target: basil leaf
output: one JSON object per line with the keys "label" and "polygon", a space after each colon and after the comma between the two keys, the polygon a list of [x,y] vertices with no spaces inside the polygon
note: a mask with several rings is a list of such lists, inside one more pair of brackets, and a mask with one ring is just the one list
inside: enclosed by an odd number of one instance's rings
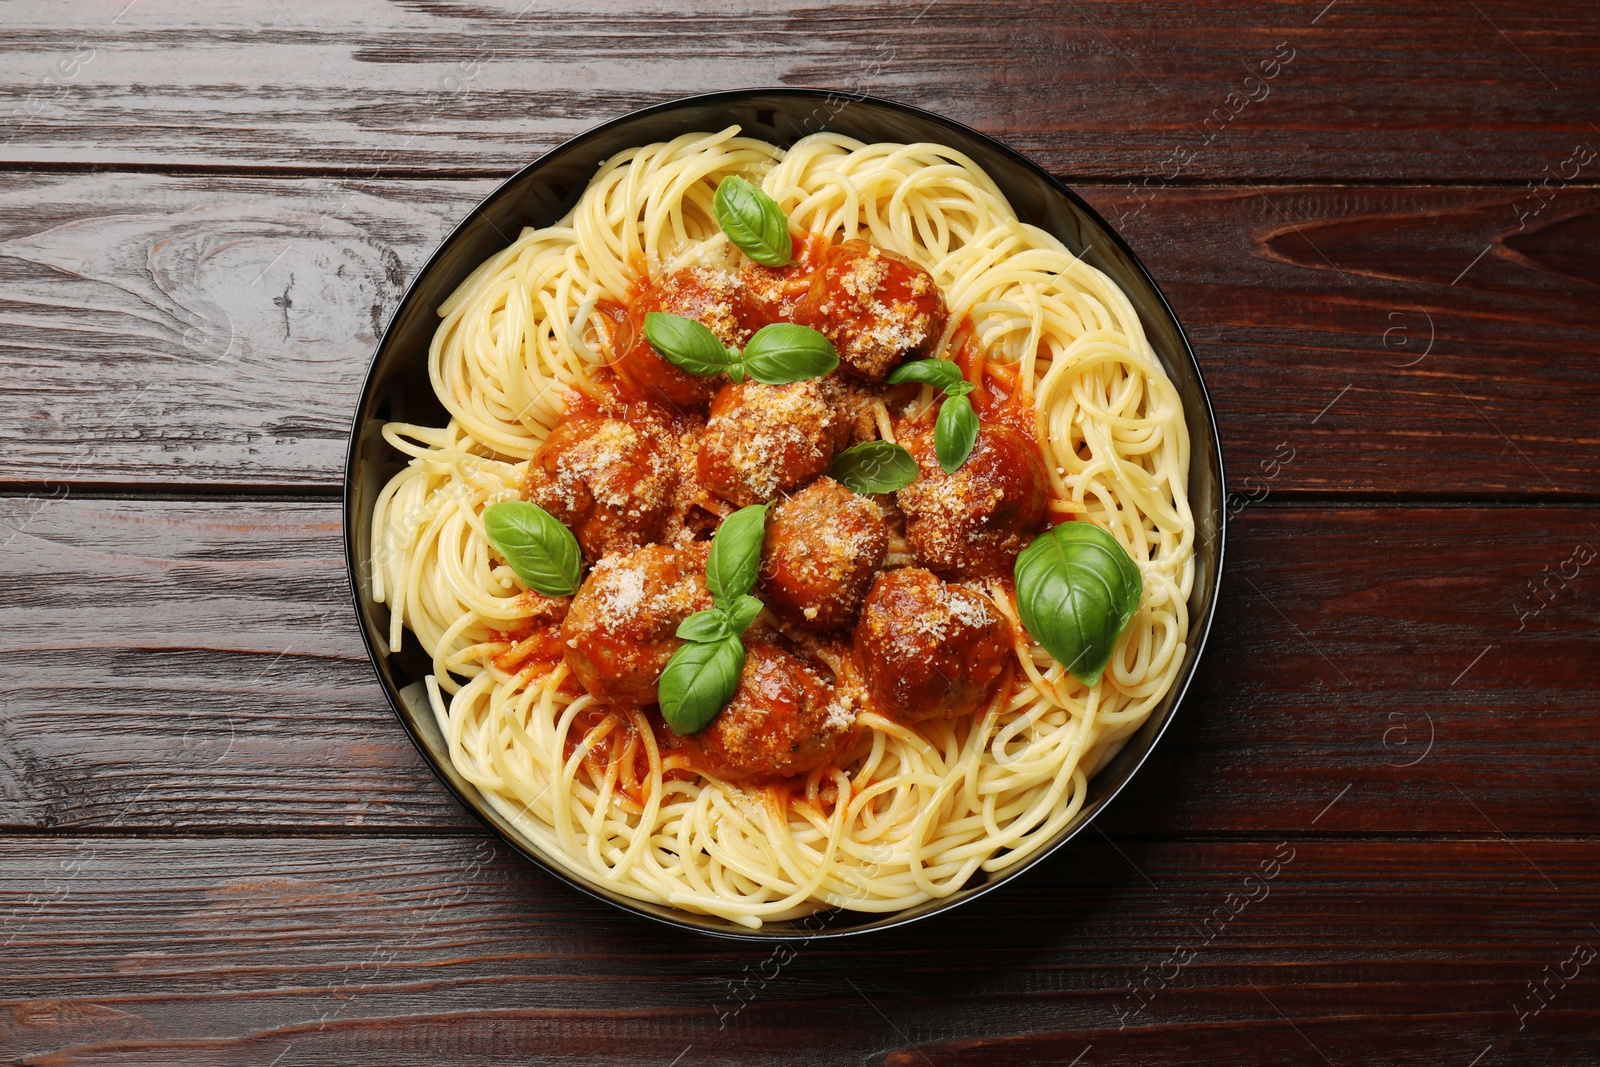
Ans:
{"label": "basil leaf", "polygon": [[1142,595],[1142,575],[1136,563],[1110,533],[1087,521],[1068,521],[1037,537],[1017,558],[1014,571],[1018,613],[1027,631],[1077,678],[1091,687],[1098,682],[1119,638],[1136,612]]}
{"label": "basil leaf", "polygon": [[906,449],[899,445],[881,441],[870,441],[848,448],[838,456],[829,472],[829,476],[857,493],[868,494],[893,492],[915,481],[919,472],[917,463]]}
{"label": "basil leaf", "polygon": [[934,434],[935,453],[945,474],[954,474],[966,460],[974,448],[979,430],[979,420],[973,409],[969,398],[964,393],[945,399],[935,423]]}
{"label": "basil leaf", "polygon": [[668,313],[650,312],[645,315],[644,330],[646,338],[653,348],[674,365],[695,376],[708,377],[727,371],[739,361],[738,353],[724,346],[710,329],[696,320]]}
{"label": "basil leaf", "polygon": [[483,510],[482,518],[489,541],[523,582],[539,593],[550,596],[566,596],[576,593],[579,585],[581,554],[576,538],[563,524],[539,506],[527,501],[506,501],[490,505]]}
{"label": "basil leaf", "polygon": [[745,346],[743,358],[745,372],[756,381],[773,385],[787,384],[825,375],[837,367],[839,360],[833,344],[822,334],[814,329],[790,323],[772,323],[758,330]]}
{"label": "basil leaf", "polygon": [[718,608],[730,609],[740,597],[753,590],[758,575],[767,505],[752,505],[740,509],[723,521],[714,536],[706,567],[706,584]]}
{"label": "basil leaf", "polygon": [[735,633],[741,634],[748,628],[764,607],[763,602],[757,598],[748,594],[738,598],[722,612]]}
{"label": "basil leaf", "polygon": [[717,609],[698,611],[689,616],[680,623],[675,633],[678,638],[693,642],[715,642],[737,634],[739,630],[735,629],[726,613]]}
{"label": "basil leaf", "polygon": [[732,636],[707,643],[693,642],[684,644],[669,659],[658,681],[657,697],[662,715],[670,728],[680,735],[696,733],[708,725],[736,692],[745,658],[745,650],[739,637]]}
{"label": "basil leaf", "polygon": [[946,391],[965,381],[959,368],[953,361],[942,359],[920,359],[901,364],[889,373],[885,381],[889,384],[901,384],[912,382],[932,385]]}
{"label": "basil leaf", "polygon": [[976,387],[969,381],[964,378],[945,388],[945,395],[949,397],[958,397],[965,396],[973,392]]}
{"label": "basil leaf", "polygon": [[750,182],[740,177],[731,175],[722,179],[713,197],[712,208],[718,224],[733,243],[759,264],[775,267],[791,263],[792,245],[786,216],[775,200]]}

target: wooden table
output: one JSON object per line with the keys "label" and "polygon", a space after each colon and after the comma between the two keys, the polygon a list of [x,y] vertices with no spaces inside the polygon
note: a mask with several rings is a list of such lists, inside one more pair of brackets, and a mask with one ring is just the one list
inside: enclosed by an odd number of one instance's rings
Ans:
{"label": "wooden table", "polygon": [[[381,3],[14,0],[0,9],[1,361],[0,1054],[5,1062],[67,1064],[1302,1064],[1573,1065],[1600,1059],[1600,706],[1600,186],[1600,16],[1584,0],[1223,4],[791,3]],[[679,934],[586,899],[507,852],[437,784],[386,707],[361,648],[342,572],[339,495],[347,420],[377,334],[428,251],[495,182],[564,137],[637,106],[681,94],[749,84],[820,84],[916,102],[1004,138],[1077,186],[1132,242],[1188,326],[1218,409],[1236,511],[1218,622],[1196,686],[1156,755],[1104,819],[1024,880],[951,915],[876,936],[776,950]]]}

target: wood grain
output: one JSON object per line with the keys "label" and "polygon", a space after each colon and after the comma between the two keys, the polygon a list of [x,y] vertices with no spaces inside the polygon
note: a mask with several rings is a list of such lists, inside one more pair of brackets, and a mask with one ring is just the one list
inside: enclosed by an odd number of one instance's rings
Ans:
{"label": "wood grain", "polygon": [[[1170,188],[1145,194],[1101,186],[1082,190],[1131,239],[1191,332],[1219,416],[1232,486],[1250,496],[1307,491],[1394,496],[1600,493],[1600,438],[1592,413],[1600,402],[1600,275],[1590,251],[1600,232],[1600,191],[1569,188],[1535,210],[1520,191],[1499,189]],[[491,182],[361,182],[110,174],[90,176],[0,176],[0,369],[12,386],[0,394],[0,482],[65,481],[79,486],[334,487],[340,484],[348,419],[377,336],[412,273]]]}
{"label": "wood grain", "polygon": [[[1600,22],[1591,3],[1141,2],[642,2],[181,0],[11,1],[0,16],[0,824],[0,1062],[22,1064],[868,1065],[894,1067],[1161,1064],[1477,1067],[1591,1065],[1600,1026],[1600,803],[1598,799],[1600,581],[1600,186]],[[461,216],[501,178],[564,138],[637,107],[693,92],[761,84],[829,86],[919,104],[1000,137],[1078,187],[1142,255],[1191,335],[1217,408],[1233,497],[1227,578],[1202,672],[1158,752],[1096,826],[1011,887],[911,928],[790,950],[702,939],[627,916],[554,880],[481,831],[418,758],[373,681],[347,599],[336,501],[350,412],[376,338],[420,264]]]}
{"label": "wood grain", "polygon": [[0,322],[4,322],[3,365],[17,387],[9,395],[3,435],[7,480],[53,479],[92,484],[336,484],[358,387],[384,322],[397,305],[406,279],[489,186],[485,183],[407,183],[409,195],[396,199],[386,186],[310,181],[187,180],[138,175],[101,175],[75,178],[7,177],[0,199],[12,209],[0,261]]}
{"label": "wood grain", "polygon": [[[179,0],[112,0],[84,7],[29,0],[8,5],[0,66],[0,107],[10,118],[0,160],[79,166],[334,168],[363,173],[502,174],[578,131],[643,105],[706,90],[775,84],[830,87],[902,99],[977,126],[1077,178],[1484,179],[1530,182],[1587,137],[1599,74],[1589,59],[1600,39],[1589,6],[1577,0],[1520,8],[1506,3],[1341,5],[1153,2],[1131,9],[1101,0],[1068,0],[1022,7],[998,2],[731,5],[720,0],[555,5],[513,0],[442,4],[278,0],[210,4],[203,20]],[[1292,58],[1266,81],[1260,65],[1278,55]]]}
{"label": "wood grain", "polygon": [[[1124,833],[1341,831],[1583,833],[1600,821],[1593,779],[1600,739],[1589,670],[1600,651],[1600,603],[1592,592],[1600,556],[1596,508],[1290,508],[1267,505],[1247,507],[1236,519],[1217,627],[1193,692],[1151,762],[1111,811],[1106,827]],[[424,767],[388,710],[366,663],[345,589],[336,506],[320,502],[99,500],[71,497],[4,500],[3,520],[16,533],[0,553],[0,693],[0,824],[17,829],[149,829],[190,832],[245,827],[444,829],[474,825]]]}
{"label": "wood grain", "polygon": [[1173,191],[1159,200],[1090,188],[1083,192],[1131,241],[1162,286],[1195,346],[1219,418],[1231,487],[1255,497],[1266,491],[1503,497],[1528,492],[1555,494],[1600,491],[1600,424],[1592,416],[1600,396],[1590,353],[1600,353],[1600,266],[1586,252],[1600,235],[1600,191],[1572,189],[1545,202],[1502,190],[1272,188]]}
{"label": "wood grain", "polygon": [[[1253,840],[1108,843],[1091,835],[1010,887],[931,922],[859,939],[774,948],[709,940],[638,920],[574,892],[482,838],[136,839],[13,839],[0,878],[0,936],[8,939],[0,993],[0,1045],[20,1064],[431,1063],[799,1064],[834,1063],[1066,1063],[1093,1043],[1088,1063],[1126,1063],[1134,1053],[1199,1043],[1206,1063],[1314,1063],[1318,1052],[1287,1040],[1296,1028],[1333,1062],[1467,1064],[1491,1043],[1501,1064],[1572,1058],[1600,1018],[1600,989],[1589,965],[1540,1012],[1520,1021],[1513,1006],[1531,1004],[1527,984],[1563,967],[1576,946],[1600,943],[1590,921],[1600,903],[1591,842]],[[1391,1041],[1405,1053],[1377,1055]]]}
{"label": "wood grain", "polygon": [[328,828],[374,822],[422,827],[474,825],[418,758],[378,689],[355,626],[343,565],[338,508],[326,503],[184,503],[41,497],[4,500],[10,542],[0,553],[0,583],[7,601],[0,666],[5,696],[0,721],[0,792],[10,825],[123,827],[283,823]]}

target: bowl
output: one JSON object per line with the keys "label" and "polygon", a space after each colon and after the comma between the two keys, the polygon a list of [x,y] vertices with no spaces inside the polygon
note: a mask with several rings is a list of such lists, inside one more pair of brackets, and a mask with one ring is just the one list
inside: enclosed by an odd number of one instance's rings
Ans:
{"label": "bowl", "polygon": [[[1129,247],[1088,204],[1027,158],[969,127],[914,107],[864,95],[793,88],[722,91],[661,103],[604,123],[551,150],[501,184],[455,228],[412,281],[378,344],[356,408],[347,458],[343,516],[347,564],[359,625],[384,694],[423,757],[460,801],[511,846],[563,882],[626,910],[680,928],[731,938],[771,940],[845,936],[886,929],[952,909],[1023,875],[1080,832],[1125,787],[1165,732],[1193,676],[1213,618],[1223,558],[1225,526],[1223,468],[1215,421],[1201,373],[1182,329],[1155,283]],[[549,225],[571,208],[602,161],[623,149],[737,123],[749,134],[783,146],[824,129],[867,141],[940,142],[968,155],[994,179],[1022,220],[1045,229],[1122,286],[1137,310],[1150,341],[1182,399],[1192,443],[1189,495],[1197,526],[1197,567],[1189,607],[1191,627],[1187,654],[1173,686],[1142,727],[1094,778],[1079,816],[1028,858],[1003,872],[980,874],[953,894],[888,915],[835,911],[752,930],[723,919],[628,899],[566,873],[521,835],[454,767],[423,688],[431,663],[412,641],[398,655],[387,652],[388,611],[371,598],[368,531],[376,496],[405,460],[382,440],[379,428],[389,420],[443,426],[448,417],[429,386],[426,357],[441,303],[478,264],[513,241],[523,227]]]}

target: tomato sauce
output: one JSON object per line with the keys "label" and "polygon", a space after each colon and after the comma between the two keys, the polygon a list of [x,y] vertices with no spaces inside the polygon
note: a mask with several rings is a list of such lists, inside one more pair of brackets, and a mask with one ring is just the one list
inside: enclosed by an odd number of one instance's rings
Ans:
{"label": "tomato sauce", "polygon": [[[743,346],[756,330],[775,322],[794,321],[803,300],[816,303],[834,247],[820,234],[796,236],[792,263],[775,269],[747,262],[736,271],[694,267],[651,278],[639,263],[634,264],[636,281],[622,301],[602,300],[595,306],[607,364],[588,373],[592,385],[568,393],[565,416],[629,420],[649,415],[667,420],[685,435],[705,427],[709,403],[726,382],[722,376],[703,378],[689,375],[655,351],[644,335],[645,316],[658,311],[697,319],[728,346]],[[579,715],[566,736],[564,754],[569,759],[589,737],[595,742],[583,757],[584,773],[598,786],[607,781],[633,804],[648,802],[649,741],[640,730],[650,729],[661,758],[675,766],[663,773],[667,780],[696,780],[701,770],[717,774],[711,737],[679,736],[668,727],[654,704],[638,712],[620,704],[598,704]],[[971,320],[963,320],[956,331],[947,355],[974,386],[969,398],[982,423],[1015,432],[1042,462],[1031,390],[1019,383],[1019,366],[987,360]],[[560,628],[537,618],[519,630],[494,635],[508,645],[490,661],[500,670],[553,669],[568,653]],[[750,778],[747,788],[766,792],[774,802],[787,806],[801,803],[828,814],[839,801],[835,763],[828,762],[807,774]],[[874,385],[880,374],[854,386],[891,401],[914,396],[917,388]],[[929,430],[938,410],[938,404],[898,427],[897,435]],[[578,696],[587,690],[573,671],[562,682],[562,691]],[[772,738],[752,730],[750,747],[774,746]],[[932,346],[900,349],[912,359]],[[1007,692],[1015,685],[1009,669],[1001,682]],[[686,448],[704,448],[703,441],[689,436]],[[1048,524],[1072,518],[1050,511]],[[855,734],[834,755],[843,759]],[[1021,463],[1024,448],[1010,452]]]}
{"label": "tomato sauce", "polygon": [[559,623],[538,628],[533,633],[520,637],[498,631],[490,630],[494,640],[510,642],[510,647],[492,657],[491,662],[494,667],[507,673],[515,673],[530,667],[543,667],[548,671],[562,662],[566,646],[560,635]]}
{"label": "tomato sauce", "polygon": [[613,788],[635,805],[641,806],[649,800],[650,763],[648,751],[640,738],[632,717],[625,711],[598,705],[579,713],[568,732],[563,749],[563,760],[569,760],[581,744],[600,733],[583,757],[583,766],[593,785],[598,789],[615,768]]}

